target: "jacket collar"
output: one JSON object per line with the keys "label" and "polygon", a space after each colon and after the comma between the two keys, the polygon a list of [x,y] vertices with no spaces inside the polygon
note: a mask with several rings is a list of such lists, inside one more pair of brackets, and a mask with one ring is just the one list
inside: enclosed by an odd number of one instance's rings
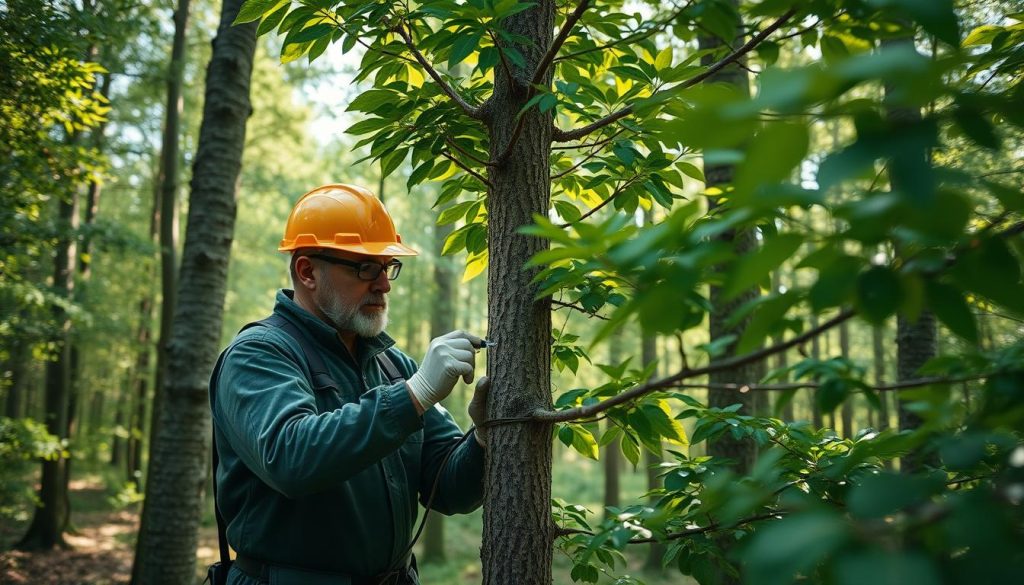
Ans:
{"label": "jacket collar", "polygon": [[[281,289],[277,292],[274,312],[297,324],[309,333],[316,342],[344,355],[348,353],[334,328],[299,305],[294,299],[294,291],[290,289]],[[366,361],[394,345],[395,341],[385,331],[374,337],[357,337],[356,345],[359,365],[363,366]]]}

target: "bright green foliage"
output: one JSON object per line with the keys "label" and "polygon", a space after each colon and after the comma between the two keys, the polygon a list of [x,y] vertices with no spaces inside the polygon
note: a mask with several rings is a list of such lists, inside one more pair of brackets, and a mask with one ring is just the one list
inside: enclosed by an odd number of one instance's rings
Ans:
{"label": "bright green foliage", "polygon": [[45,425],[29,419],[12,419],[0,416],[0,518],[5,522],[24,522],[31,510],[25,506],[26,502],[36,502],[33,472],[41,459],[55,459],[68,456],[65,445],[56,437],[47,433]]}
{"label": "bright green foliage", "polygon": [[40,284],[44,275],[52,274],[52,245],[59,232],[67,232],[71,227],[54,225],[55,204],[82,186],[103,168],[94,150],[80,143],[80,134],[103,121],[109,109],[104,98],[95,92],[96,76],[104,72],[98,63],[86,61],[86,42],[75,33],[81,22],[76,14],[68,14],[47,3],[20,1],[7,2],[0,10],[0,104],[0,235],[0,304],[5,308],[0,317],[0,359],[7,359],[12,339],[37,340],[50,334],[49,312],[55,303],[68,311],[67,301]]}
{"label": "bright green foliage", "polygon": [[[712,441],[725,435],[756,442],[763,450],[751,475],[737,478],[725,461],[672,451],[657,502],[616,509],[602,525],[590,524],[580,507],[556,501],[553,514],[566,534],[555,543],[574,559],[573,579],[591,583],[620,569],[623,546],[653,537],[670,542],[665,562],[707,584],[735,574],[752,583],[788,583],[800,577],[823,582],[1017,582],[1024,568],[1020,504],[1024,407],[1020,346],[947,355],[917,373],[935,378],[896,389],[925,423],[915,431],[867,431],[846,440],[825,429],[706,406],[672,387],[701,379],[734,341],[742,359],[763,359],[773,352],[756,353],[769,338],[820,335],[840,319],[812,332],[811,317],[824,324],[841,311],[873,325],[933,312],[947,329],[969,344],[980,339],[975,313],[981,307],[1024,318],[1024,284],[1021,279],[1024,196],[1017,182],[980,174],[978,159],[1010,166],[1017,160],[1024,121],[1021,15],[999,15],[997,3],[976,10],[987,24],[969,31],[967,11],[948,0],[770,0],[733,3],[724,1],[559,3],[556,31],[574,14],[580,15],[546,72],[523,71],[527,40],[505,27],[507,18],[535,4],[510,0],[431,1],[419,3],[250,0],[240,20],[261,20],[260,32],[283,36],[282,60],[319,56],[332,43],[365,49],[356,79],[373,83],[348,107],[366,116],[349,129],[387,174],[410,163],[408,186],[440,181],[439,222],[458,225],[444,246],[446,255],[468,251],[470,278],[486,263],[489,169],[501,163],[505,145],[490,144],[485,121],[496,75],[532,81],[519,113],[553,112],[550,210],[521,231],[552,244],[527,264],[538,269],[536,294],[607,319],[591,338],[562,329],[552,339],[553,363],[558,371],[587,368],[592,347],[632,321],[650,335],[679,335],[702,327],[710,311],[709,286],[720,286],[728,299],[770,284],[770,276],[785,264],[797,272],[792,286],[759,297],[738,308],[730,320],[750,323],[739,335],[703,344],[679,371],[649,383],[655,364],[630,372],[626,363],[600,366],[608,381],[593,388],[573,388],[554,398],[558,440],[589,458],[617,445],[635,466],[642,451]],[[747,384],[752,387],[786,379],[815,388],[818,409],[829,412],[859,394],[878,406],[879,394],[850,359],[804,360]],[[705,79],[737,59],[757,73],[753,95]],[[938,454],[939,467],[915,475],[887,472],[886,464],[912,450]],[[732,183],[705,189],[701,161],[735,166]],[[757,234],[757,251],[738,250],[720,236],[737,231]],[[726,42],[717,50],[697,50],[697,36],[715,35]],[[658,209],[655,225],[638,227],[639,209]],[[826,122],[838,128],[828,149],[817,143]],[[970,404],[950,391],[953,381],[969,383]],[[599,413],[614,423],[601,437],[592,417]],[[742,21],[749,48],[733,44]],[[980,528],[979,518],[999,518],[991,530]],[[783,405],[799,387],[784,385]],[[828,228],[807,218],[828,215]],[[679,421],[694,425],[688,438]],[[716,198],[708,212],[703,196]]]}

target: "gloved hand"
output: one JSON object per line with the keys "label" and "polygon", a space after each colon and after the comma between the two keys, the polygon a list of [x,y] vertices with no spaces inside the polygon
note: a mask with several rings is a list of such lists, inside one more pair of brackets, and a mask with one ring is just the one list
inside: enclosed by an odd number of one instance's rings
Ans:
{"label": "gloved hand", "polygon": [[428,409],[448,396],[460,376],[469,384],[473,379],[475,366],[475,345],[479,346],[482,340],[463,331],[453,331],[432,340],[417,372],[407,380],[407,385],[414,396],[424,410]]}
{"label": "gloved hand", "polygon": [[487,419],[487,415],[486,411],[490,382],[489,377],[485,376],[480,378],[475,387],[474,393],[468,408],[468,413],[476,428],[474,432],[477,442],[482,446],[486,447],[486,438],[487,429],[481,426]]}

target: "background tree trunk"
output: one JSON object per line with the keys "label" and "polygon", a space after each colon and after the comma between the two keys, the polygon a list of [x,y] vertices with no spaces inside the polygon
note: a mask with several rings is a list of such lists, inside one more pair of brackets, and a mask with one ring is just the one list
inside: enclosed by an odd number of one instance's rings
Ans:
{"label": "background tree trunk", "polygon": [[197,534],[208,467],[207,450],[210,440],[208,385],[220,341],[230,253],[236,212],[235,199],[245,137],[246,122],[251,112],[250,85],[256,41],[256,23],[232,26],[243,0],[225,0],[210,62],[207,69],[204,111],[193,172],[186,238],[175,315],[176,333],[168,347],[168,371],[175,374],[164,379],[164,396],[150,461],[145,504],[133,570],[133,583],[189,585],[194,582]]}
{"label": "background tree trunk", "polygon": [[[657,455],[645,450],[645,460],[648,492],[662,487],[658,472],[658,465],[663,461]],[[650,544],[644,566],[645,571],[661,571],[662,561],[666,548],[663,544],[655,542]],[[658,359],[656,337],[652,336],[643,336],[641,349],[642,363],[646,365]],[[658,370],[651,376],[652,380],[658,377]],[[659,497],[652,497],[651,501],[656,502]]]}
{"label": "background tree trunk", "polygon": [[[620,476],[622,464],[622,459],[619,441],[614,441],[608,444],[602,455],[604,475],[604,497],[603,504],[606,509],[605,518],[609,517],[608,507],[620,507]],[[622,330],[620,329],[609,336],[608,347],[608,363],[613,366],[618,365],[621,360]],[[612,429],[615,425],[610,419],[605,422],[606,429]]]}
{"label": "background tree trunk", "polygon": [[[532,214],[547,214],[550,198],[551,115],[533,110],[524,113],[522,131],[506,162],[489,170],[488,218],[489,250],[488,292],[489,338],[500,343],[487,355],[492,384],[488,407],[488,419],[521,417],[537,408],[551,408],[550,359],[551,317],[549,300],[534,300],[536,289],[531,281],[537,270],[523,270],[524,263],[534,254],[547,248],[547,241],[517,233],[520,227],[532,224]],[[485,482],[482,554],[484,584],[549,585],[552,580],[552,522],[550,510],[552,467],[552,426],[543,423],[499,425],[489,429]],[[532,46],[519,45],[527,65],[513,70],[515,81],[502,74],[496,75],[489,128],[491,159],[496,160],[510,142],[528,91],[530,77],[553,38],[555,1],[542,0],[534,7],[506,19],[507,31],[530,38]],[[550,71],[541,83],[550,84]]]}
{"label": "background tree trunk", "polygon": [[[159,246],[161,262],[161,283],[162,299],[160,307],[160,333],[157,348],[157,365],[155,378],[154,413],[160,411],[163,398],[164,380],[168,372],[169,348],[173,334],[173,320],[176,302],[178,270],[177,256],[178,238],[179,146],[180,122],[183,106],[182,93],[190,0],[179,0],[174,14],[175,30],[172,45],[172,52],[166,78],[167,96],[160,160],[155,192],[159,202]],[[157,431],[159,417],[154,414],[151,426],[151,442]]]}
{"label": "background tree trunk", "polygon": [[[710,342],[728,335],[737,333],[743,329],[743,324],[728,329],[724,323],[738,307],[760,294],[756,288],[748,291],[727,302],[722,299],[720,286],[710,288],[710,300],[714,309],[709,318]],[[750,441],[738,441],[727,434],[708,445],[708,453],[715,456],[732,458],[737,462],[736,472],[743,474],[751,469],[756,454],[754,442]],[[709,392],[709,406],[723,407],[738,403],[744,404],[742,412],[753,415],[758,409],[758,392],[741,393],[737,390],[715,390]],[[758,363],[725,372],[709,375],[710,384],[733,383],[747,383],[758,380],[763,376],[763,364]],[[749,93],[749,81],[747,72],[733,63],[710,77],[707,83],[730,83],[745,93]],[[707,188],[732,183],[735,166],[726,164],[705,164],[705,175]],[[729,231],[721,236],[723,240],[734,242],[738,253],[743,254],[756,248],[757,242],[754,231]],[[701,35],[698,40],[701,51],[722,47],[725,41],[712,35]],[[713,55],[705,55],[702,59],[702,65],[709,66],[715,62]],[[734,355],[731,346],[718,360]],[[728,0],[736,9],[738,15],[738,0]],[[743,42],[742,33],[739,38],[728,41],[736,41],[737,46]],[[713,199],[709,199],[709,207],[713,208],[718,203]]]}
{"label": "background tree trunk", "polygon": [[[453,226],[449,224],[442,226],[434,225],[434,251],[437,255],[433,269],[434,280],[436,287],[436,296],[433,310],[431,314],[431,325],[430,338],[435,338],[455,329],[456,318],[455,305],[456,290],[455,285],[456,272],[451,259],[440,255],[445,240],[453,230]],[[425,528],[423,546],[423,563],[443,562],[445,558],[444,527],[444,517],[436,513],[430,515]]]}
{"label": "background tree trunk", "polygon": [[[64,457],[43,461],[41,482],[37,495],[40,505],[35,508],[33,519],[26,534],[17,544],[17,548],[28,550],[50,549],[56,546],[66,546],[62,534],[68,512],[64,471],[67,461]],[[45,408],[44,419],[48,432],[62,439],[67,439],[67,422],[71,369],[70,318],[62,306],[55,304],[52,308],[53,320],[60,327],[51,341],[56,348],[57,358],[47,362],[45,370]],[[53,290],[70,302],[74,297],[74,276],[77,254],[78,207],[79,203],[77,188],[72,187],[66,198],[61,200],[58,207],[58,241],[54,261]]]}
{"label": "background tree trunk", "polygon": [[[851,438],[855,435],[854,422],[853,418],[854,414],[854,397],[851,395],[844,400],[841,407],[841,417],[843,429],[842,436],[846,438]],[[851,359],[849,320],[839,325],[839,335],[840,355],[846,359]]]}

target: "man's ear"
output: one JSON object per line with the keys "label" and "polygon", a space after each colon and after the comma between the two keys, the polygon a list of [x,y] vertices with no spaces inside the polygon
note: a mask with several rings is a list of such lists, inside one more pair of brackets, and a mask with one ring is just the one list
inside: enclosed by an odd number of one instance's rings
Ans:
{"label": "man's ear", "polygon": [[295,261],[296,286],[301,286],[310,291],[316,290],[317,284],[317,271],[311,259],[306,256],[299,256]]}

